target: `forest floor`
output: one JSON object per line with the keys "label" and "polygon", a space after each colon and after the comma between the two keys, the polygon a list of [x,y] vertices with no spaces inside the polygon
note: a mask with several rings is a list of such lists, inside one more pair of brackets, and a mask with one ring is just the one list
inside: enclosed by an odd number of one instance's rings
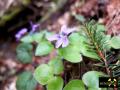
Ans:
{"label": "forest floor", "polygon": [[[116,35],[120,35],[120,0],[60,0],[63,1],[67,1],[62,5],[58,7],[60,8],[53,11],[50,11],[47,9],[53,5],[54,8],[54,5],[51,0],[43,0],[39,1],[40,0],[34,0],[34,2],[32,4],[36,5],[33,9],[37,11],[32,15],[28,15],[29,18],[26,20],[30,21],[28,20],[38,21],[37,17],[41,18],[40,24],[40,28],[42,29],[46,28],[50,31],[54,31],[56,32],[60,30],[61,25],[67,24],[70,26],[75,26],[79,25],[78,21],[70,14],[76,13],[76,14],[84,16],[87,20],[91,20],[93,19],[100,23],[104,24],[106,27],[106,32],[107,34]],[[18,75],[25,70],[32,70],[33,68],[31,64],[24,65],[19,62],[16,57],[16,47],[18,44],[14,38],[15,32],[19,31],[17,30],[18,31],[6,32],[8,33],[2,36],[5,36],[1,38],[0,41],[0,90],[17,90],[15,84],[16,86],[16,82],[17,76]],[[43,63],[47,60],[49,60],[49,57],[44,57],[40,58],[36,58],[38,59],[38,63]],[[38,87],[37,86],[36,90],[43,90],[43,89],[39,84]],[[88,69],[90,68],[88,66],[81,71],[82,73]],[[87,62],[87,65],[90,65],[91,62]],[[38,2],[39,2],[41,6],[37,5]],[[37,59],[34,57],[32,58],[35,60]],[[37,12],[39,11],[40,13],[38,14]],[[58,8],[56,5],[55,8]],[[10,32],[10,36],[9,34]]]}

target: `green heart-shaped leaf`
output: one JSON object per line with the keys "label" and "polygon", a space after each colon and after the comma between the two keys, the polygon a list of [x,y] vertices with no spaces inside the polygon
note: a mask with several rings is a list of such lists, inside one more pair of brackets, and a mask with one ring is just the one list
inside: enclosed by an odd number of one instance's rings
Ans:
{"label": "green heart-shaped leaf", "polygon": [[85,85],[89,87],[90,88],[99,88],[99,76],[101,76],[105,75],[101,72],[95,71],[89,71],[83,75],[82,79]]}
{"label": "green heart-shaped leaf", "polygon": [[31,44],[27,43],[22,43],[18,45],[16,51],[22,51],[20,50],[30,51],[34,48],[33,47]]}
{"label": "green heart-shaped leaf", "polygon": [[62,57],[68,61],[72,62],[73,63],[77,63],[82,61],[82,57],[78,49],[79,48],[73,45],[69,45],[68,47],[62,48],[59,49],[59,54],[62,56],[64,56]]}
{"label": "green heart-shaped leaf", "polygon": [[47,88],[47,90],[62,90],[63,86],[63,79],[60,77],[55,77],[48,83]]}
{"label": "green heart-shaped leaf", "polygon": [[53,49],[53,45],[51,43],[47,42],[42,42],[39,44],[38,45],[36,49],[35,54],[37,56],[41,56],[49,54],[52,50]]}
{"label": "green heart-shaped leaf", "polygon": [[42,32],[38,33],[34,33],[32,36],[33,40],[37,42],[37,43],[41,43],[39,42],[43,39],[44,33]]}
{"label": "green heart-shaped leaf", "polygon": [[117,49],[120,49],[120,36],[116,36],[112,37],[112,38],[110,42],[110,44],[113,48]]}
{"label": "green heart-shaped leaf", "polygon": [[21,50],[23,51],[18,51],[17,54],[17,59],[24,64],[31,63],[32,61],[32,53],[30,53],[26,51]]}
{"label": "green heart-shaped leaf", "polygon": [[85,90],[85,88],[83,82],[80,80],[71,80],[64,88],[63,90]]}
{"label": "green heart-shaped leaf", "polygon": [[16,84],[17,90],[35,90],[37,83],[37,82],[34,78],[31,72],[27,71],[25,72],[24,72],[18,76],[18,78]]}
{"label": "green heart-shaped leaf", "polygon": [[21,40],[22,42],[27,43],[32,43],[33,42],[33,38],[32,35],[27,35],[21,38]]}
{"label": "green heart-shaped leaf", "polygon": [[80,33],[72,33],[69,37],[70,44],[73,44],[77,46],[78,48],[79,51],[80,49],[80,44],[82,40],[83,42],[84,38],[83,37],[78,34]]}
{"label": "green heart-shaped leaf", "polygon": [[33,48],[31,44],[26,43],[22,43],[19,45],[18,46],[16,50],[17,54],[17,59],[21,62],[25,64],[27,63],[31,63],[32,61],[32,48]]}
{"label": "green heart-shaped leaf", "polygon": [[49,82],[49,79],[50,81],[53,77],[53,68],[51,67],[46,64],[43,64],[39,66],[35,69],[34,76],[35,78],[40,84],[45,85]]}
{"label": "green heart-shaped leaf", "polygon": [[52,68],[53,67],[54,74],[58,74],[62,73],[64,68],[63,62],[60,58],[56,58],[52,60],[50,60],[49,64]]}

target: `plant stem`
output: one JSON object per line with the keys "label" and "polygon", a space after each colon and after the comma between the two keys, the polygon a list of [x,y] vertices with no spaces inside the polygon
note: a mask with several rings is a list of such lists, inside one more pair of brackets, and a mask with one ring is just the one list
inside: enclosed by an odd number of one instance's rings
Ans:
{"label": "plant stem", "polygon": [[110,75],[110,71],[108,67],[107,61],[103,54],[101,50],[99,50],[99,45],[97,44],[95,44],[96,49],[98,54],[103,61],[104,61],[106,69],[108,75]]}
{"label": "plant stem", "polygon": [[104,56],[102,52],[100,51],[98,51],[98,53],[102,60],[104,61],[106,69],[108,75],[110,75],[110,71],[108,67],[107,61]]}

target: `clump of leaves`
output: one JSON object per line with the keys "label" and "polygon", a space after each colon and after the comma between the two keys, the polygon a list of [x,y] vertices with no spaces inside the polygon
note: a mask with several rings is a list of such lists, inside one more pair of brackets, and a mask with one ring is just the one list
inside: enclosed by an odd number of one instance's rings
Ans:
{"label": "clump of leaves", "polygon": [[[110,71],[109,62],[108,64],[109,58],[108,60],[109,55],[108,55],[112,48],[113,49],[120,49],[120,43],[119,45],[120,37],[116,36],[111,37],[113,36],[107,35],[105,33],[105,29],[104,25],[99,24],[93,21],[88,22],[90,23],[85,23],[82,25],[81,26],[80,30],[75,30],[78,28],[69,28],[66,26],[61,27],[61,29],[60,33],[56,34],[55,35],[51,33],[46,31],[42,31],[38,33],[35,33],[29,34],[20,39],[23,44],[20,44],[17,48],[17,53],[18,59],[24,63],[31,61],[31,58],[28,59],[27,55],[20,55],[23,51],[23,49],[25,53],[26,51],[29,57],[31,55],[29,51],[32,51],[33,49],[31,45],[34,45],[35,47],[35,56],[39,56],[41,57],[47,55],[52,52],[53,48],[57,53],[56,57],[51,60],[49,60],[48,64],[41,64],[35,69],[34,74],[35,79],[42,85],[46,85],[47,90],[85,90],[86,88],[89,90],[106,90],[106,88],[99,88],[98,82],[99,76],[110,76]],[[64,85],[64,81],[61,76],[63,76],[65,72],[64,71],[64,66],[63,61],[66,60],[71,63],[80,63],[84,61],[84,58],[83,60],[82,56],[87,57],[92,59],[89,60],[94,60],[101,63],[106,68],[106,72],[96,71],[89,71],[83,74],[82,80],[78,79],[72,80],[67,83],[69,84]],[[114,68],[118,68],[118,65],[117,67]],[[117,42],[119,43],[114,43]],[[26,46],[27,43],[27,48]]]}

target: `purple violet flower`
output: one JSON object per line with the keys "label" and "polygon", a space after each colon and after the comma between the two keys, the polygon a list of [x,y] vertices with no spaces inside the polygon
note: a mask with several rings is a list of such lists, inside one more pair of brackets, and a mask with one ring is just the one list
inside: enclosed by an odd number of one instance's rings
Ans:
{"label": "purple violet flower", "polygon": [[[16,39],[19,40],[20,40],[21,37],[26,33],[27,33],[28,29],[26,28],[24,28],[20,30],[15,36]],[[34,33],[37,29],[39,26],[39,24],[34,24],[31,22],[30,21],[31,29],[30,33]]]}
{"label": "purple violet flower", "polygon": [[18,41],[26,32],[27,34],[27,28],[24,28],[20,30],[15,36]]}
{"label": "purple violet flower", "polygon": [[48,38],[49,41],[55,41],[56,39],[55,47],[58,48],[62,45],[63,48],[68,46],[69,44],[68,35],[76,30],[76,28],[69,28],[65,25],[64,24],[61,28],[61,30],[59,34],[56,34]]}
{"label": "purple violet flower", "polygon": [[30,23],[31,27],[31,31],[32,33],[36,31],[39,26],[39,24],[33,24],[31,21]]}

